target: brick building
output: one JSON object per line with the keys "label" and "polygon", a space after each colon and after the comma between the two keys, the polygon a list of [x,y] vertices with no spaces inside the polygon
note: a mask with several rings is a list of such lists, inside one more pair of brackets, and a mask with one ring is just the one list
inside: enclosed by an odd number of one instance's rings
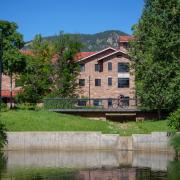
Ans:
{"label": "brick building", "polygon": [[[75,59],[79,63],[81,71],[78,80],[79,86],[78,93],[80,98],[97,98],[90,103],[96,106],[103,104],[101,98],[107,98],[106,104],[107,106],[113,104],[111,99],[116,98],[120,95],[124,95],[127,104],[131,104],[128,100],[136,97],[135,96],[134,71],[130,67],[131,62],[129,57],[127,53],[127,49],[129,45],[129,41],[134,38],[131,36],[119,36],[119,48],[115,49],[111,47],[104,49],[98,52],[82,52],[77,54]],[[5,102],[9,102],[10,96],[10,77],[3,75],[2,78],[2,97]],[[15,80],[13,80],[12,89],[12,93],[14,97],[21,89],[16,83]],[[28,51],[22,51],[26,54],[32,55],[32,53]]]}
{"label": "brick building", "polygon": [[3,102],[8,103],[10,102],[11,91],[12,91],[12,95],[14,98],[21,89],[21,87],[19,87],[15,81],[15,79],[13,79],[12,83],[12,87],[11,89],[10,81],[10,77],[6,75],[2,75],[2,89],[1,94]]}
{"label": "brick building", "polygon": [[[127,49],[129,45],[129,41],[134,38],[130,36],[120,36],[119,41],[119,48],[115,49],[111,47],[105,49],[98,52],[85,52],[77,54],[77,61],[80,65],[81,72],[78,78],[79,87],[79,91],[78,93],[81,98],[89,98],[87,99],[96,98],[100,98],[95,100],[90,104],[97,105],[103,105],[110,106],[113,104],[111,99],[118,98],[119,95],[123,95],[125,97],[127,105],[132,105],[128,99],[135,99],[135,81],[134,70],[131,69],[130,66],[131,63],[130,58],[127,53]],[[101,98],[108,98],[107,104],[103,104]]]}

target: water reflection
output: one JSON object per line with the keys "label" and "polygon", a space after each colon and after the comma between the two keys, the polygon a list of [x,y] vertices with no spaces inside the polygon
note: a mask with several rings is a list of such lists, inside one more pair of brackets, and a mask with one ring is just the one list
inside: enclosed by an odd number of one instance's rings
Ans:
{"label": "water reflection", "polygon": [[5,156],[3,152],[0,151],[0,177],[3,175],[6,169],[7,161],[7,156]]}
{"label": "water reflection", "polygon": [[145,153],[137,151],[88,151],[82,152],[78,151],[74,152],[66,151],[68,152],[62,151],[7,151],[0,155],[0,175],[1,179],[28,180],[33,179],[59,179],[92,180],[113,180],[117,179],[130,180],[150,180],[161,179],[163,180],[168,179],[173,180],[180,179],[180,161],[173,161],[175,155],[164,153]]}

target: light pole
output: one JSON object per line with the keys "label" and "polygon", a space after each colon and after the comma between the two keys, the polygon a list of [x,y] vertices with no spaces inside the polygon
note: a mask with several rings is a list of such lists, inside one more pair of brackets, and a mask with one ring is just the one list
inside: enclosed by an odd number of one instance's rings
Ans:
{"label": "light pole", "polygon": [[3,49],[3,32],[1,28],[0,30],[0,112],[1,110],[2,96],[2,63]]}

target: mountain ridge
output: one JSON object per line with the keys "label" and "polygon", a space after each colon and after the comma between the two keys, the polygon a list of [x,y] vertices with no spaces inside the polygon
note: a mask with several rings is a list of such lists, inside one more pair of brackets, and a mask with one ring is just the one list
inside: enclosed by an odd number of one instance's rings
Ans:
{"label": "mountain ridge", "polygon": [[[79,36],[80,41],[82,42],[84,46],[81,51],[91,52],[94,51],[99,51],[106,48],[110,46],[114,48],[117,48],[118,46],[119,36],[128,35],[130,35],[122,31],[118,30],[108,30],[106,31],[100,32],[93,34],[75,33],[66,33],[69,34],[71,36]],[[57,37],[57,35],[53,35],[55,36],[51,36],[43,37],[43,39],[51,42],[55,41]],[[28,48],[28,44],[32,42],[30,41],[29,43],[28,41],[25,47],[27,50]]]}

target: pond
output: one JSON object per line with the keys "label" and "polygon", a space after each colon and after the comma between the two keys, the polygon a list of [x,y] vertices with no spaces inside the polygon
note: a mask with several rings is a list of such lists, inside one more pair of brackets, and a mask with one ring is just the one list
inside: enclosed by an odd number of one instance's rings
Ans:
{"label": "pond", "polygon": [[148,153],[137,151],[6,151],[1,153],[0,158],[0,176],[2,180],[56,180],[60,179],[65,180],[117,180],[162,180],[180,180],[180,161],[174,160],[174,155],[166,153]]}

